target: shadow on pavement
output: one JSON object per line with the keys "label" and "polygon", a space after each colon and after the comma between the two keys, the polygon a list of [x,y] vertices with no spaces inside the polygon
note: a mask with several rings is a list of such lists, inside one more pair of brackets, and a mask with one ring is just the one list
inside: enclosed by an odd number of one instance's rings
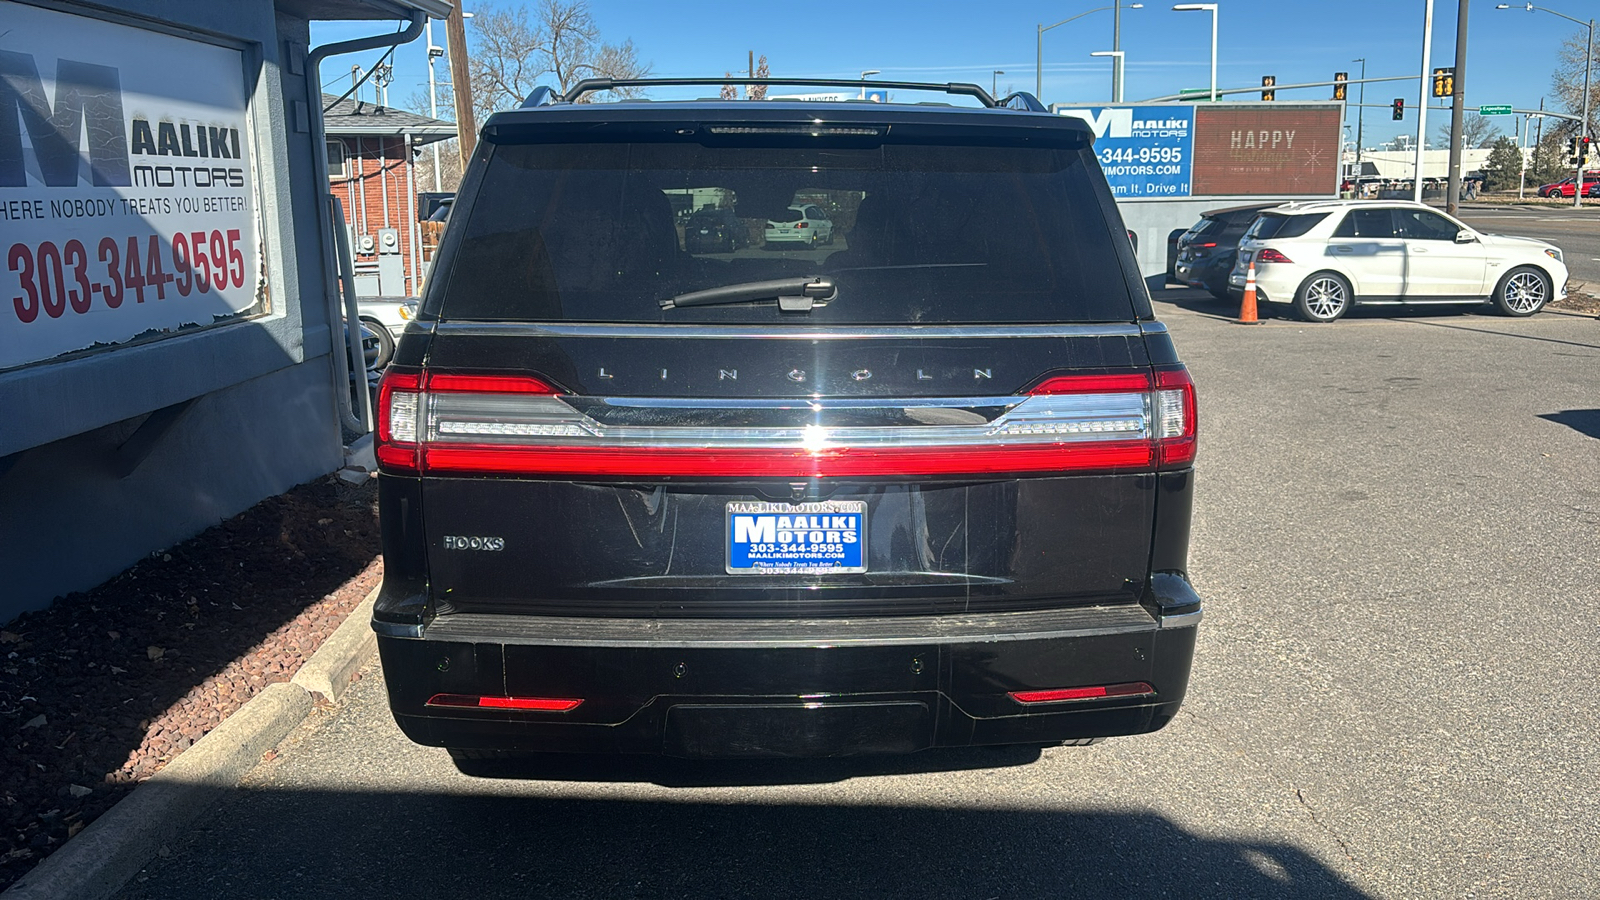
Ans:
{"label": "shadow on pavement", "polygon": [[1539,414],[1539,418],[1559,424],[1564,425],[1589,437],[1600,439],[1600,409],[1576,409],[1547,414]]}
{"label": "shadow on pavement", "polygon": [[[1155,813],[1131,814],[1082,810],[984,809],[980,786],[973,799],[953,798],[949,807],[798,804],[781,800],[781,791],[743,803],[438,793],[244,791],[229,798],[207,826],[151,864],[116,896],[127,899],[183,896],[368,897],[514,896],[566,897],[1171,897],[1352,898],[1368,896],[1299,848],[1283,844],[1200,838]],[[1053,796],[1069,795],[1074,787],[1062,784]]]}
{"label": "shadow on pavement", "polygon": [[694,760],[646,755],[609,756],[547,753],[536,753],[501,759],[455,761],[462,773],[488,779],[559,781],[583,783],[647,783],[676,788],[820,784],[841,782],[863,777],[939,773],[1025,766],[1040,760],[1041,748],[1034,745],[930,750],[912,754],[823,759],[762,760]]}
{"label": "shadow on pavement", "polygon": [[1588,343],[1499,330],[1492,328],[1477,327],[1434,321],[1421,321],[1413,319],[1411,324],[1453,329],[1510,338],[1534,341],[1600,350],[1600,344]]}

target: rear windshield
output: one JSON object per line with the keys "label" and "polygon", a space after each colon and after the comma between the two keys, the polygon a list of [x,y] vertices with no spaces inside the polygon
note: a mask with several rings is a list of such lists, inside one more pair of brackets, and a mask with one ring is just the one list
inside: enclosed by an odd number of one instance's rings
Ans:
{"label": "rear windshield", "polygon": [[[891,145],[869,148],[773,148],[654,143],[496,145],[475,196],[450,227],[463,229],[440,294],[430,290],[430,305],[446,320],[853,324],[1132,321],[1135,306],[1091,180],[1102,177],[1088,154],[1072,149]],[[807,314],[781,314],[773,301],[661,309],[661,298],[743,283],[816,275],[833,278],[837,296]]]}
{"label": "rear windshield", "polygon": [[1248,232],[1248,236],[1260,240],[1279,238],[1290,238],[1302,236],[1327,217],[1327,213],[1289,216],[1268,213],[1264,213],[1255,220]]}

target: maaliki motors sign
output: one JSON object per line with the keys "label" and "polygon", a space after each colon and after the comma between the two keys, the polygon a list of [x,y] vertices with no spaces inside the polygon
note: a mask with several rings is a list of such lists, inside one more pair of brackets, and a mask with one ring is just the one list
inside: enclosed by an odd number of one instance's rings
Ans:
{"label": "maaliki motors sign", "polygon": [[243,65],[237,50],[94,19],[0,0],[0,320],[0,370],[135,340],[152,338],[266,311]]}

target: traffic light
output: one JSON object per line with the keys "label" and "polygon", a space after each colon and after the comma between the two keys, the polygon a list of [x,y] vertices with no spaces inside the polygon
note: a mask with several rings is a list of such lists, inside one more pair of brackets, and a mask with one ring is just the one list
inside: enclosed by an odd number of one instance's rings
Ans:
{"label": "traffic light", "polygon": [[1404,119],[1404,108],[1405,102],[1403,98],[1396,98],[1392,104],[1392,120],[1399,121]]}
{"label": "traffic light", "polygon": [[1340,72],[1334,74],[1334,87],[1333,100],[1340,101],[1346,100],[1347,90],[1348,73]]}
{"label": "traffic light", "polygon": [[1434,68],[1432,75],[1432,96],[1441,98],[1446,97],[1452,97],[1454,93],[1454,68]]}
{"label": "traffic light", "polygon": [[1579,137],[1569,138],[1568,164],[1574,166],[1583,165],[1592,147],[1592,138],[1587,136]]}
{"label": "traffic light", "polygon": [[[1265,88],[1270,88],[1275,85],[1275,76],[1267,75],[1262,77],[1261,85]],[[1262,101],[1271,101],[1275,100],[1275,90],[1262,90]]]}

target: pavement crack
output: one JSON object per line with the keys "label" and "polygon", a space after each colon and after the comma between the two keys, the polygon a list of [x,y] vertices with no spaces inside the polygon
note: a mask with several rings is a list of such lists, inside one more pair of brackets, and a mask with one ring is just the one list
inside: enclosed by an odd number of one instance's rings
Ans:
{"label": "pavement crack", "polygon": [[1306,811],[1311,820],[1315,824],[1331,837],[1339,846],[1347,858],[1352,862],[1356,861],[1352,850],[1346,841],[1329,825],[1320,819],[1315,809],[1305,797],[1300,788],[1294,786],[1293,791],[1297,800]]}
{"label": "pavement crack", "polygon": [[1305,797],[1302,791],[1291,779],[1281,776],[1268,761],[1252,754],[1230,739],[1228,732],[1213,724],[1192,709],[1182,707],[1179,712],[1211,732],[1226,746],[1238,756],[1251,761],[1260,767],[1271,781],[1293,792],[1297,801],[1306,812],[1312,823],[1332,838],[1349,861],[1357,863],[1353,850],[1348,843],[1334,828],[1319,817],[1315,809]]}

